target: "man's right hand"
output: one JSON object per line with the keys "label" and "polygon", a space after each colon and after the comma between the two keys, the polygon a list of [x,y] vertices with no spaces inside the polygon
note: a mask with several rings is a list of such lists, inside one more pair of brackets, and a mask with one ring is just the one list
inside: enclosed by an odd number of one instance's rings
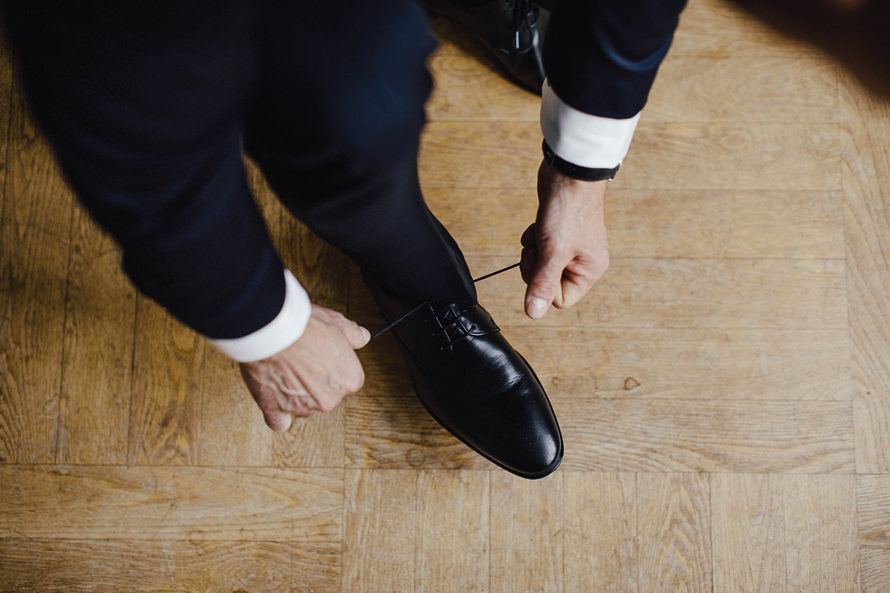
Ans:
{"label": "man's right hand", "polygon": [[263,413],[266,424],[274,431],[286,430],[291,425],[293,416],[308,416],[314,411],[328,412],[335,408],[345,396],[357,392],[364,384],[364,373],[355,351],[365,346],[371,337],[369,331],[331,309],[313,305],[310,319],[302,336],[285,350],[262,360],[239,364],[246,385]]}

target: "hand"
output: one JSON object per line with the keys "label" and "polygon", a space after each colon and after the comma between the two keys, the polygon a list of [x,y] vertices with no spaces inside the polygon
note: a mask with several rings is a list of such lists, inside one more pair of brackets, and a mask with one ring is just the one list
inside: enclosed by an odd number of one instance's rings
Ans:
{"label": "hand", "polygon": [[544,161],[538,172],[538,186],[539,206],[535,223],[528,227],[521,237],[522,251],[520,269],[524,280],[528,286],[525,297],[525,311],[530,318],[539,319],[546,314],[551,304],[558,308],[570,307],[580,300],[605,272],[609,264],[609,254],[604,215],[604,198],[607,181],[588,182],[567,177]]}
{"label": "hand", "polygon": [[288,348],[263,360],[240,364],[241,373],[246,385],[263,413],[266,424],[274,431],[286,430],[292,424],[292,415],[307,416],[313,411],[332,411],[346,395],[357,392],[363,386],[364,374],[355,350],[364,347],[370,339],[369,331],[331,309],[313,305],[310,319],[302,336]]}

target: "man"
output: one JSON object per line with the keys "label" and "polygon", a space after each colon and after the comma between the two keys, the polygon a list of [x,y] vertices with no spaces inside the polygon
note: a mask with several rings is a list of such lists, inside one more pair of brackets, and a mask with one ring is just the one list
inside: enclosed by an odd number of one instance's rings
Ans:
{"label": "man", "polygon": [[[276,255],[246,184],[241,152],[250,153],[290,212],[357,261],[386,318],[406,318],[396,329],[419,398],[440,424],[502,468],[529,479],[553,472],[562,460],[564,442],[541,383],[479,304],[461,251],[424,204],[417,179],[416,152],[430,80],[424,64],[434,45],[412,0],[292,3],[248,0],[123,2],[33,0],[1,4],[26,93],[69,181],[93,216],[123,246],[123,267],[136,286],[241,364],[243,377],[272,430],[287,429],[293,416],[329,410],[362,386],[363,374],[354,351],[368,343],[368,331],[334,312],[315,305]],[[546,158],[539,171],[539,216],[521,238],[526,312],[533,318],[542,318],[550,306],[572,306],[590,289],[609,263],[602,209],[605,183],[618,170],[657,67],[668,47],[682,2],[646,2],[632,8],[616,1],[570,2],[555,6],[544,60],[550,75],[542,111]]]}

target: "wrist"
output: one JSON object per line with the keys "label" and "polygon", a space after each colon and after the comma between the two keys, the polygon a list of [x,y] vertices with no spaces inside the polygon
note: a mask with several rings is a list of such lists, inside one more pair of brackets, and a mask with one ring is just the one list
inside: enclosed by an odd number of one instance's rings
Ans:
{"label": "wrist", "polygon": [[590,182],[610,180],[614,178],[620,168],[620,164],[612,168],[593,168],[576,165],[565,160],[560,157],[551,149],[546,140],[541,144],[545,162],[565,176],[577,180]]}

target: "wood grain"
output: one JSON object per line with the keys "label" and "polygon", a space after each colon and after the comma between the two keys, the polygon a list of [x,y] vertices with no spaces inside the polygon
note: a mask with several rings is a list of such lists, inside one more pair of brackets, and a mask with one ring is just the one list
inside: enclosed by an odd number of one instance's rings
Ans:
{"label": "wood grain", "polygon": [[841,402],[694,401],[686,400],[623,400],[586,398],[554,401],[554,408],[560,420],[566,444],[565,469],[600,471],[778,473],[832,473],[851,474],[854,469],[853,431],[850,404]]}
{"label": "wood grain", "polygon": [[11,97],[8,152],[4,188],[5,197],[0,225],[2,248],[0,252],[0,411],[0,463],[51,463],[54,459],[58,436],[58,404],[60,390],[66,290],[73,200],[52,160],[50,149],[40,136],[27,115],[20,92],[17,88]]}
{"label": "wood grain", "polygon": [[342,590],[358,593],[369,592],[414,593],[417,589],[417,575],[416,552],[418,548],[418,473],[410,471],[370,470],[347,470],[345,488],[345,535],[343,546]]}
{"label": "wood grain", "polygon": [[[614,258],[609,269],[588,297],[572,308],[548,313],[544,320],[529,320],[523,312],[524,285],[518,271],[514,270],[476,284],[480,303],[487,308],[499,325],[520,328],[568,328],[591,327],[615,329],[637,328],[684,329],[782,329],[809,330],[844,329],[847,322],[845,269],[843,260],[687,259]],[[363,287],[351,308],[352,317],[361,323],[379,327],[381,318]],[[478,275],[499,269],[519,259],[488,256],[468,256],[470,270]]]}
{"label": "wood grain", "polygon": [[[606,215],[610,252],[613,257],[702,258],[841,259],[845,257],[843,200],[840,192],[807,191],[655,190],[621,189],[615,185],[607,192]],[[467,253],[474,256],[514,254],[518,261],[521,234],[536,217],[537,200],[531,188],[485,190],[483,200],[475,188],[430,188],[424,193],[431,208]],[[467,203],[474,203],[472,216],[468,216]]]}
{"label": "wood grain", "polygon": [[479,593],[490,591],[489,568],[490,561],[489,546],[491,490],[490,472],[456,471],[424,471],[419,474],[418,493],[419,509],[418,514],[419,538],[417,554],[418,593],[448,591]]}
{"label": "wood grain", "polygon": [[216,466],[273,466],[273,432],[265,425],[262,414],[242,381],[237,362],[208,347],[205,352],[202,372],[201,403],[199,408],[201,432],[197,455],[201,465]]}
{"label": "wood grain", "polygon": [[565,561],[564,574],[566,591],[596,591],[604,593],[620,593],[638,590],[640,551],[637,481],[636,474],[620,473],[565,472],[563,477],[565,502],[564,511],[565,532],[564,539]]}
{"label": "wood grain", "polygon": [[101,233],[83,208],[76,208],[73,219],[65,316],[65,329],[58,443],[55,462],[65,464],[126,464],[132,382],[133,353],[135,334],[136,292],[120,268],[121,252],[111,238]]}
{"label": "wood grain", "polygon": [[0,577],[4,590],[21,592],[60,593],[98,591],[173,592],[261,591],[271,593],[290,593],[294,591],[312,591],[318,593],[336,593],[340,591],[339,573],[340,553],[339,544],[316,542],[221,541],[199,542],[180,540],[73,540],[0,538]]}
{"label": "wood grain", "polygon": [[855,507],[856,493],[854,476],[802,475],[804,476],[783,476],[785,498],[794,503],[785,505],[786,563],[786,590],[804,593],[842,593],[859,591],[857,533],[855,515],[851,510]]}
{"label": "wood grain", "polygon": [[820,51],[802,41],[781,35],[767,24],[759,21],[740,8],[737,3],[724,0],[691,0],[682,14],[679,28],[676,33],[671,52],[675,56],[690,54],[700,56],[746,56],[798,58],[802,56],[816,56]]}
{"label": "wood grain", "polygon": [[859,475],[856,479],[856,491],[859,539],[860,548],[890,549],[890,476],[884,475]]}
{"label": "wood grain", "polygon": [[418,469],[489,469],[492,464],[474,452],[439,425],[425,410],[411,390],[379,397],[354,396],[346,400],[346,467]]}
{"label": "wood grain", "polygon": [[882,593],[887,590],[888,583],[890,583],[890,549],[868,549],[860,549],[861,593]]}
{"label": "wood grain", "polygon": [[[739,123],[658,123],[643,119],[637,129],[631,151],[622,166],[622,173],[614,182],[615,187],[638,189],[717,189],[838,191],[840,187],[837,128],[833,124]],[[540,150],[541,138],[538,124],[518,122],[478,122],[471,128],[456,122],[432,122],[424,132],[419,165],[423,187],[460,187],[480,190],[513,188],[527,191],[535,186],[537,167],[541,161]]]}
{"label": "wood grain", "polygon": [[786,591],[785,539],[785,501],[782,477],[768,474],[714,474],[710,476],[714,582],[714,590],[726,593],[781,593]]}
{"label": "wood grain", "polygon": [[[527,318],[523,310],[524,284],[516,271],[497,276],[477,285],[480,301],[500,324],[519,327],[673,328],[694,329],[718,328],[729,329],[842,329],[847,325],[846,290],[844,262],[835,260],[772,260],[615,258],[606,274],[587,298],[571,309],[550,312],[545,319],[536,322]],[[479,272],[496,270],[510,262],[502,258],[475,257],[470,259],[470,268]]]}
{"label": "wood grain", "polygon": [[203,352],[206,345],[204,339],[172,317],[157,304],[141,294],[137,302],[136,331],[128,456],[128,463],[159,465],[184,465],[196,462],[200,458],[197,451],[201,400]]}
{"label": "wood grain", "polygon": [[504,77],[503,70],[478,39],[444,19],[433,19],[432,24],[433,33],[442,43],[430,63],[430,69],[435,81],[434,91],[427,105],[427,114],[430,121],[538,121],[540,109],[540,98],[529,92],[517,92],[517,88]]}
{"label": "wood grain", "polygon": [[684,591],[691,593],[712,591],[712,566],[710,532],[709,486],[707,474],[639,474],[637,483],[638,527],[640,536],[639,591],[649,593]]}
{"label": "wood grain", "polygon": [[884,140],[890,130],[890,108],[887,104],[864,95],[846,76],[842,83],[841,104],[842,121],[841,146],[843,158],[844,214],[848,269],[850,331],[852,346],[852,371],[856,386],[855,414],[857,433],[857,470],[862,473],[890,473],[890,348],[890,308],[887,297],[890,292],[890,267],[887,256],[890,237],[890,200],[886,190],[890,177],[890,149]]}
{"label": "wood grain", "polygon": [[[846,330],[727,330],[554,328],[520,327],[503,325],[502,332],[530,363],[551,398],[556,400],[589,397],[628,399],[745,400],[800,401],[809,400],[851,401],[853,393],[849,373],[849,345]],[[382,337],[361,351],[361,359],[367,374],[363,396],[409,396],[413,390],[399,352]]]}
{"label": "wood grain", "polygon": [[491,476],[491,577],[494,589],[506,593],[516,593],[528,591],[543,593],[560,593],[566,590],[563,580],[564,554],[563,532],[564,528],[563,489],[564,481],[560,472],[538,481],[529,481],[498,471]]}
{"label": "wood grain", "polygon": [[75,539],[127,539],[207,541],[296,541],[339,542],[342,536],[343,470],[315,470],[311,472],[284,469],[238,468],[76,466],[0,466],[0,480],[4,494],[0,504],[0,537]]}
{"label": "wood grain", "polygon": [[650,122],[774,122],[836,122],[838,118],[837,73],[835,64],[826,59],[727,55],[718,57],[672,54],[664,60],[646,106],[644,118]]}

